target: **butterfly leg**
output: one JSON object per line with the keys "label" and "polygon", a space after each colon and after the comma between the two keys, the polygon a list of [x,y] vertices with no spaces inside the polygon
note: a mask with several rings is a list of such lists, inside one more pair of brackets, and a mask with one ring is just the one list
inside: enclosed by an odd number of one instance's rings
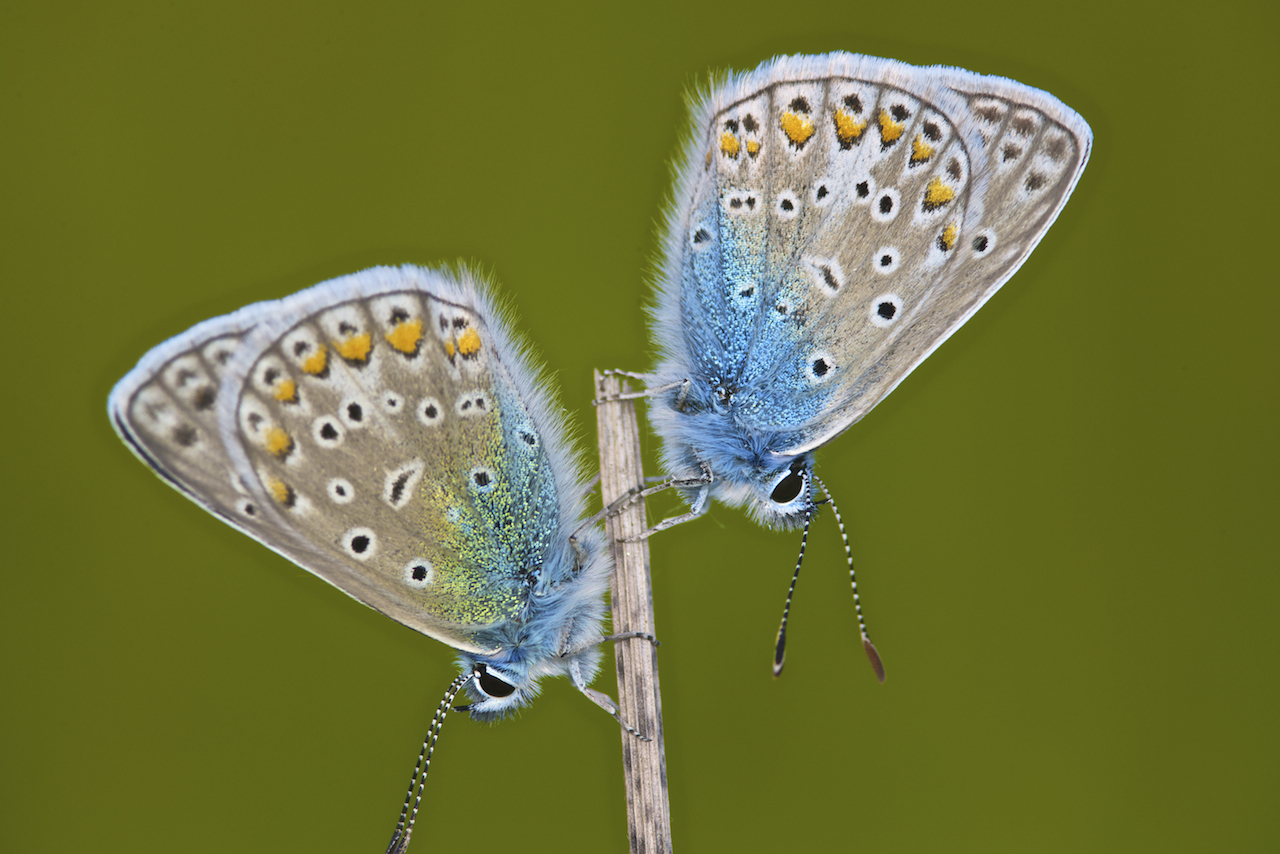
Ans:
{"label": "butterfly leg", "polygon": [[653,634],[645,632],[633,631],[628,631],[619,633],[607,635],[601,639],[601,643],[606,642],[614,642],[622,640],[637,638],[649,641],[654,647],[658,647],[662,645]]}
{"label": "butterfly leg", "polygon": [[655,647],[662,646],[653,634],[647,632],[633,631],[627,631],[604,636],[596,640],[570,648],[563,649],[559,655],[563,658],[572,657],[600,644],[630,639],[640,639],[649,641]]}
{"label": "butterfly leg", "polygon": [[616,501],[606,510],[614,515],[632,502],[668,488],[689,488],[698,487],[698,493],[689,512],[664,519],[635,537],[626,539],[627,543],[645,539],[659,532],[696,518],[706,512],[709,504],[709,488],[714,478],[707,463],[702,463],[700,476],[693,478],[672,478],[652,487],[633,490]]}
{"label": "butterfly leg", "polygon": [[[689,513],[666,519],[634,538],[625,538],[623,542],[635,542],[647,538],[657,532],[691,520],[703,514],[707,509],[710,483],[712,478],[709,468],[704,463],[702,475],[696,478],[678,478],[664,479],[655,486],[633,488],[596,514],[577,530],[598,524],[602,518],[616,516],[624,509],[640,499],[670,488],[686,488],[699,487],[699,493]],[[577,541],[577,531],[569,538],[581,565],[584,555]]]}
{"label": "butterfly leg", "polygon": [[689,512],[664,519],[660,521],[636,537],[626,541],[637,541],[646,539],[659,532],[692,520],[706,512],[709,502],[709,483],[702,481],[685,481],[669,484],[675,486],[686,486],[701,485],[697,496]]}
{"label": "butterfly leg", "polygon": [[589,555],[583,547],[578,537],[578,532],[586,527],[595,525],[596,517],[594,517],[571,534],[569,538],[569,543],[575,555],[575,562],[574,575],[576,576],[588,563],[590,559]]}
{"label": "butterfly leg", "polygon": [[[592,401],[593,405],[600,405],[601,403],[649,398],[678,387],[682,390],[677,400],[677,407],[682,405],[691,384],[689,378],[657,386],[649,387],[637,392],[627,392],[614,395],[605,395]],[[603,371],[604,375],[613,375],[624,376],[644,381],[650,379],[648,375],[618,370]]]}
{"label": "butterfly leg", "polygon": [[583,695],[612,716],[627,733],[644,742],[650,742],[650,738],[642,734],[622,718],[618,705],[614,700],[607,695],[588,686],[582,673],[579,659],[571,659],[569,666],[569,675],[574,685]]}
{"label": "butterfly leg", "polygon": [[[702,474],[695,478],[658,478],[656,485],[648,487],[634,487],[598,512],[576,529],[569,539],[578,560],[579,567],[585,565],[586,555],[578,541],[578,535],[583,529],[596,526],[603,518],[617,516],[621,511],[636,501],[669,488],[688,487],[702,487],[699,497],[695,503],[696,510],[676,518],[676,521],[664,520],[661,530],[696,517],[705,511],[707,488],[712,479],[709,468],[704,463]],[[657,531],[651,528],[639,537],[646,538]]]}
{"label": "butterfly leg", "polygon": [[651,379],[651,375],[646,373],[629,371],[622,369],[607,369],[601,372],[603,376],[617,376],[640,380],[646,382]]}

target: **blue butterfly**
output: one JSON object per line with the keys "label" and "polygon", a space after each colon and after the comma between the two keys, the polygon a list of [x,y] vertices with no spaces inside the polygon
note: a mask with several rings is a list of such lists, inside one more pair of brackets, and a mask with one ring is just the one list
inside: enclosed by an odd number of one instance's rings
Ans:
{"label": "blue butterfly", "polygon": [[[1088,160],[1092,132],[1079,115],[1048,94],[1016,82],[948,67],[918,67],[865,55],[834,54],[777,58],[748,73],[725,78],[693,105],[693,128],[684,148],[665,228],[665,255],[651,329],[661,360],[649,375],[652,425],[663,441],[663,466],[684,488],[692,510],[654,530],[706,511],[709,498],[746,510],[753,519],[772,528],[807,527],[826,488],[814,473],[814,453],[863,417],[995,293],[1026,259],[1063,207]],[[881,680],[884,673],[857,608],[864,645]],[[775,651],[775,674],[784,661],[786,614]]]}
{"label": "blue butterfly", "polygon": [[283,299],[253,305],[202,323],[151,350],[114,388],[107,403],[111,422],[128,447],[163,480],[209,512],[368,606],[457,650],[461,673],[449,687],[430,728],[392,846],[398,852],[408,844],[430,755],[454,697],[465,688],[472,702],[461,708],[480,721],[496,720],[533,700],[542,676],[565,675],[587,697],[619,719],[617,704],[588,685],[600,667],[604,597],[614,566],[600,529],[582,524],[585,481],[566,440],[566,426],[549,392],[476,279],[408,266],[375,268],[326,282]]}

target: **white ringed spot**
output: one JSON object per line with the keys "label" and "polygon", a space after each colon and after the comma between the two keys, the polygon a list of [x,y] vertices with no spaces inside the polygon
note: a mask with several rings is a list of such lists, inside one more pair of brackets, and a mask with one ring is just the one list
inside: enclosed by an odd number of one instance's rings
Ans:
{"label": "white ringed spot", "polygon": [[872,260],[872,268],[878,273],[885,275],[895,273],[900,264],[901,254],[897,248],[892,246],[882,246],[873,253]]}
{"label": "white ringed spot", "polygon": [[884,223],[892,221],[897,215],[900,208],[900,197],[898,191],[893,188],[883,188],[872,202],[870,212],[871,217],[875,222]]}
{"label": "white ringed spot", "polygon": [[350,481],[343,478],[332,478],[326,486],[326,493],[331,501],[337,504],[346,504],[353,500],[355,496],[355,491]]}
{"label": "white ringed spot", "polygon": [[781,219],[788,220],[794,219],[799,215],[800,209],[799,203],[795,193],[789,190],[785,190],[777,194],[777,200],[775,204],[775,212]]}
{"label": "white ringed spot", "polygon": [[421,478],[425,469],[425,462],[420,459],[415,459],[388,473],[384,486],[383,499],[394,509],[402,509],[413,498],[417,485]]}
{"label": "white ringed spot", "polygon": [[370,414],[370,407],[362,400],[358,398],[345,398],[338,408],[338,416],[346,426],[356,429],[364,427]]}
{"label": "white ringed spot", "polygon": [[377,542],[375,534],[371,529],[363,527],[357,527],[348,530],[341,537],[341,545],[345,553],[350,557],[360,561],[364,561],[376,554]]}
{"label": "white ringed spot", "polygon": [[431,585],[434,581],[434,569],[430,561],[424,558],[415,558],[406,564],[403,571],[404,580],[407,586],[414,589],[423,589]]}
{"label": "white ringed spot", "polygon": [[419,419],[425,426],[433,427],[439,424],[443,418],[443,410],[439,400],[433,397],[426,397],[417,405],[417,414]]}
{"label": "white ringed spot", "polygon": [[809,355],[805,370],[805,378],[813,385],[820,385],[831,379],[836,369],[836,364],[829,352],[825,351],[815,351]]}
{"label": "white ringed spot", "polygon": [[332,416],[326,415],[318,418],[312,424],[312,436],[316,443],[324,448],[334,448],[341,445],[345,436],[345,432],[340,421]]}
{"label": "white ringed spot", "polygon": [[997,243],[995,232],[990,228],[984,228],[975,235],[970,242],[970,248],[974,257],[984,257],[989,254],[995,248]]}
{"label": "white ringed spot", "polygon": [[869,318],[872,324],[882,328],[890,326],[901,316],[903,301],[901,297],[893,293],[886,293],[872,299],[869,311]]}

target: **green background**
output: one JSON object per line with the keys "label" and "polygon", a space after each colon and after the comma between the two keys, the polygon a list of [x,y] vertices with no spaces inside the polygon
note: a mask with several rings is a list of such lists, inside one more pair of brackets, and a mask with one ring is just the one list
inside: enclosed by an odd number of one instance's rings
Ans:
{"label": "green background", "polygon": [[[473,261],[496,278],[588,439],[592,368],[650,365],[642,311],[672,155],[686,117],[682,93],[714,68],[749,68],[777,53],[842,49],[1004,75],[1048,90],[1082,113],[1096,132],[1093,158],[1063,215],[1013,282],[866,419],[821,454],[819,468],[849,524],[870,626],[889,673],[878,686],[859,650],[838,533],[827,515],[814,531],[793,616],[787,675],[769,678],[770,647],[800,537],[763,530],[724,507],[652,541],[675,846],[682,851],[860,850],[867,851],[1273,851],[1280,847],[1277,673],[1277,350],[1275,4],[1060,3],[669,3],[563,9],[451,4],[10,4],[0,15],[0,263],[6,347],[4,567],[0,847],[7,851],[382,851],[431,710],[454,672],[450,651],[364,608],[210,517],[153,478],[112,435],[103,408],[109,388],[149,347],[205,318],[378,263]],[[478,844],[527,851],[626,850],[618,728],[560,679],[521,717],[490,727],[452,716],[437,751],[414,850]]]}

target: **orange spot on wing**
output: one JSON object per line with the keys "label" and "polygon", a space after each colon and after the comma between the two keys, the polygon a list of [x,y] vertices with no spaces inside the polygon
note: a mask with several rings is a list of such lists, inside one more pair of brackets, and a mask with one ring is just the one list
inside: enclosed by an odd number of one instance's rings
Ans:
{"label": "orange spot on wing", "polygon": [[917,134],[913,141],[912,145],[913,151],[911,159],[913,164],[924,162],[928,160],[934,153],[934,148],[924,141],[923,134]]}
{"label": "orange spot on wing", "polygon": [[726,132],[721,134],[720,143],[720,151],[731,158],[736,158],[740,149],[740,144],[736,137],[732,134]]}
{"label": "orange spot on wing", "polygon": [[481,346],[481,340],[479,335],[474,327],[468,327],[458,339],[458,351],[462,356],[467,357],[471,356],[478,352]]}
{"label": "orange spot on wing", "polygon": [[813,122],[806,116],[796,113],[788,112],[783,114],[780,120],[780,126],[792,142],[797,145],[803,145],[813,134],[815,130]]}
{"label": "orange spot on wing", "polygon": [[407,353],[415,352],[422,337],[422,331],[423,325],[421,319],[408,320],[399,324],[385,336],[390,345],[400,352]]}
{"label": "orange spot on wing", "polygon": [[278,457],[284,457],[294,448],[293,438],[283,429],[277,426],[269,429],[266,434],[265,447],[270,453]]}
{"label": "orange spot on wing", "polygon": [[881,131],[881,137],[883,142],[888,143],[896,141],[902,134],[905,130],[905,124],[894,121],[894,120],[887,111],[881,110],[879,117],[879,123]]}
{"label": "orange spot on wing", "polygon": [[287,484],[282,481],[274,478],[269,484],[269,489],[274,499],[279,503],[287,506],[292,504],[294,500],[294,492]]}
{"label": "orange spot on wing", "polygon": [[926,188],[924,199],[925,207],[931,209],[936,208],[955,198],[955,189],[944,183],[939,177],[934,177]]}
{"label": "orange spot on wing", "polygon": [[939,239],[941,247],[944,251],[948,251],[955,245],[958,235],[958,226],[954,223],[950,223],[943,231]]}
{"label": "orange spot on wing", "polygon": [[371,336],[368,332],[348,338],[344,341],[334,343],[334,347],[341,357],[349,361],[359,362],[367,359],[372,346]]}
{"label": "orange spot on wing", "polygon": [[327,351],[324,347],[320,347],[316,352],[305,360],[302,365],[302,369],[307,373],[313,375],[318,375],[324,372],[327,365]]}
{"label": "orange spot on wing", "polygon": [[278,383],[273,391],[273,395],[276,400],[283,402],[293,402],[297,400],[297,386],[295,381],[290,378],[286,378]]}
{"label": "orange spot on wing", "polygon": [[841,109],[834,114],[834,122],[837,135],[841,142],[848,143],[858,139],[868,125],[866,120],[859,121],[852,115]]}

